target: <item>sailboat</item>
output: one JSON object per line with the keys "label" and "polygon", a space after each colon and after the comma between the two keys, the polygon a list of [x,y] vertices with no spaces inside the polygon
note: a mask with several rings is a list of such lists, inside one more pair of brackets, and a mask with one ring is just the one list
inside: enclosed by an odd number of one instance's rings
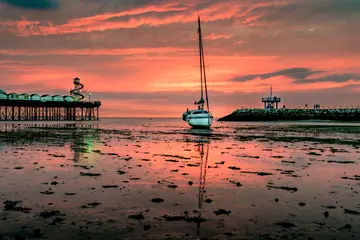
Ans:
{"label": "sailboat", "polygon": [[[194,105],[197,105],[197,109],[193,110],[186,109],[188,110],[183,113],[183,120],[187,122],[191,126],[194,128],[208,128],[212,125],[213,117],[210,111],[209,106],[209,102],[207,88],[206,76],[205,65],[204,54],[201,29],[200,17],[198,17],[198,27],[199,45],[200,67],[200,75],[201,93],[199,101],[195,101]],[[206,102],[204,99],[204,90],[205,92],[205,96]],[[205,110],[205,102],[207,107]]]}

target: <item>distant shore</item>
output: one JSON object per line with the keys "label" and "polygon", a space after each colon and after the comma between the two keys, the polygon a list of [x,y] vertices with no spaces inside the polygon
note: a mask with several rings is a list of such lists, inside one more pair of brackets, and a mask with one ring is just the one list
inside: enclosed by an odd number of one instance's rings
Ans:
{"label": "distant shore", "polygon": [[239,109],[228,115],[218,119],[218,121],[291,121],[312,120],[333,121],[356,122],[360,122],[360,108],[348,108],[346,109]]}

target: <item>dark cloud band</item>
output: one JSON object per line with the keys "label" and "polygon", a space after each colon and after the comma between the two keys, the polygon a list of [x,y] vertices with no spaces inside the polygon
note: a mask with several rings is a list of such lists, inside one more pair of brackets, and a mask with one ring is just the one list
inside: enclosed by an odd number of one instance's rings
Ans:
{"label": "dark cloud band", "polygon": [[59,4],[58,0],[0,0],[0,4],[2,2],[16,7],[28,9],[31,9],[46,10],[58,8]]}
{"label": "dark cloud band", "polygon": [[312,75],[320,73],[325,73],[325,71],[319,70],[315,70],[307,68],[290,68],[268,73],[258,74],[254,74],[234,77],[230,80],[234,82],[244,82],[253,80],[259,78],[263,80],[279,76],[285,76],[295,80],[294,83],[299,84],[313,83],[320,82],[346,82],[352,80],[360,81],[360,75],[355,74],[351,73],[337,74],[330,74],[326,76],[322,77],[314,78],[308,78]]}
{"label": "dark cloud band", "polygon": [[321,73],[324,71],[318,71],[306,68],[287,68],[289,69],[285,69],[269,73],[257,74],[248,75],[242,76],[238,76],[231,79],[232,81],[239,82],[244,82],[252,80],[256,78],[267,79],[274,77],[281,76],[285,76],[289,77],[293,79],[305,79],[314,74]]}

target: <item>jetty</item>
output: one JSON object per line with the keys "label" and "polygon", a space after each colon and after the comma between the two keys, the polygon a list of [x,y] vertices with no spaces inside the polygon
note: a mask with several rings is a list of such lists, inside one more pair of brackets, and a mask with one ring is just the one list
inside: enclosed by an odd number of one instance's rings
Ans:
{"label": "jetty", "polygon": [[80,78],[74,78],[74,89],[70,90],[70,95],[61,96],[59,95],[45,95],[22,93],[24,94],[12,93],[7,93],[0,89],[0,121],[95,121],[99,120],[99,109],[101,105],[101,101],[91,101],[90,97],[91,93],[90,92],[88,101],[84,100],[84,85],[80,83]]}
{"label": "jetty", "polygon": [[304,108],[286,108],[284,104],[280,109],[279,104],[281,101],[281,97],[272,97],[272,88],[270,88],[270,95],[266,97],[262,97],[262,101],[264,105],[264,109],[258,108],[254,108],[238,109],[228,115],[218,119],[218,121],[248,121],[246,122],[255,121],[292,121],[311,120],[334,121],[356,122],[360,122],[360,107],[330,108],[326,108],[322,109],[319,104],[314,104],[313,108],[308,108],[307,104]]}

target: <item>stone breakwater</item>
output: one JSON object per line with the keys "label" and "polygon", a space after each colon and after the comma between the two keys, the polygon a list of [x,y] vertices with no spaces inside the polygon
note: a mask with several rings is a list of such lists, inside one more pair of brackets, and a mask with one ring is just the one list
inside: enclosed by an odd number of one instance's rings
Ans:
{"label": "stone breakwater", "polygon": [[288,121],[311,120],[321,120],[344,121],[360,121],[360,108],[354,108],[352,109],[239,109],[228,115],[219,119],[218,121]]}

